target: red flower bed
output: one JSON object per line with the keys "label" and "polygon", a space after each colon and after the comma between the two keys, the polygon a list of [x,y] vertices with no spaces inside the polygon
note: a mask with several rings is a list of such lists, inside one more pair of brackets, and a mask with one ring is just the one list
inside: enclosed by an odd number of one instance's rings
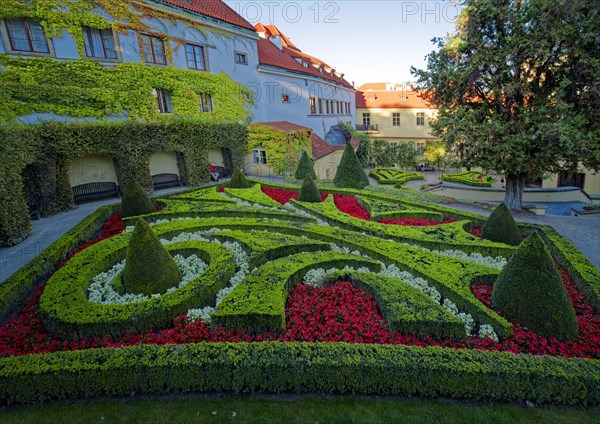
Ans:
{"label": "red flower bed", "polygon": [[[421,339],[386,330],[384,318],[379,313],[376,302],[371,295],[347,282],[341,282],[326,288],[318,288],[298,283],[290,291],[286,307],[286,329],[279,334],[265,333],[253,336],[240,331],[229,331],[222,328],[212,330],[208,323],[199,320],[188,324],[183,316],[175,317],[172,327],[157,332],[147,331],[133,335],[125,335],[118,340],[105,339],[88,339],[77,342],[54,340],[43,328],[37,312],[37,306],[43,289],[38,289],[35,294],[26,304],[22,312],[0,327],[0,356],[84,349],[94,347],[115,347],[142,344],[171,344],[226,341],[232,342],[249,341],[289,341],[397,344],[425,346],[441,346],[451,348],[471,348],[543,355],[555,355],[600,358],[600,319],[594,317],[591,307],[580,292],[572,283],[568,275],[562,271],[571,298],[576,306],[580,327],[580,338],[575,342],[563,342],[538,336],[515,323],[515,336],[502,342],[496,342],[488,338],[474,337],[464,340],[435,340],[429,336]],[[492,287],[487,285],[477,285],[472,288],[476,296],[488,306]]]}
{"label": "red flower bed", "polygon": [[[264,186],[262,186],[261,189],[264,193],[281,204],[287,204],[291,199],[298,200],[299,191],[295,190],[289,190]],[[325,200],[329,194],[328,192],[320,192],[321,202]]]}
{"label": "red flower bed", "polygon": [[[25,304],[23,310],[0,327],[0,357],[99,347],[115,347],[142,344],[175,344],[205,341],[211,342],[222,341],[238,342],[243,341],[289,341],[397,344],[454,348],[468,348],[540,355],[556,355],[572,357],[600,358],[600,318],[596,317],[591,306],[583,294],[573,283],[567,272],[558,267],[577,314],[580,330],[579,338],[575,341],[564,342],[540,336],[514,322],[514,336],[499,343],[489,338],[473,337],[463,340],[435,340],[430,337],[418,338],[386,330],[385,320],[379,313],[376,301],[371,295],[347,282],[341,282],[326,288],[318,288],[298,283],[290,291],[286,306],[286,329],[278,334],[266,333],[251,335],[241,331],[229,331],[222,328],[212,330],[209,324],[200,320],[187,324],[185,315],[174,318],[172,327],[159,331],[146,331],[139,334],[127,334],[117,340],[106,338],[87,339],[79,341],[63,341],[54,339],[43,328],[38,312],[39,299],[44,289],[40,286]],[[123,225],[118,214],[114,214],[105,222],[100,237],[79,247],[79,251],[105,238],[113,236],[123,231]],[[472,285],[472,291],[480,301],[489,308],[493,285]],[[345,196],[340,196],[342,206],[354,205]]]}
{"label": "red flower bed", "polygon": [[336,206],[339,210],[352,216],[359,219],[366,220],[370,220],[370,215],[359,203],[354,196],[349,196],[334,194],[334,201]]}
{"label": "red flower bed", "polygon": [[451,218],[447,218],[441,221],[432,221],[422,218],[396,218],[394,219],[383,219],[377,222],[385,224],[395,225],[410,226],[433,226],[455,222],[458,220]]}

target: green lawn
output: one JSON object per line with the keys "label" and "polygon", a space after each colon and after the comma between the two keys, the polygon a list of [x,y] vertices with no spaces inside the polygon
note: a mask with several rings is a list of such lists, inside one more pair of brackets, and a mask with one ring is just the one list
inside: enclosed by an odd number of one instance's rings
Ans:
{"label": "green lawn", "polygon": [[203,395],[155,396],[141,398],[98,400],[88,400],[41,405],[12,407],[0,410],[0,420],[3,424],[18,423],[113,423],[117,422],[164,423],[316,423],[487,423],[587,423],[600,422],[600,408],[565,408],[555,407],[533,408],[505,404],[473,403],[439,400],[420,400],[414,399],[336,396],[295,396]]}

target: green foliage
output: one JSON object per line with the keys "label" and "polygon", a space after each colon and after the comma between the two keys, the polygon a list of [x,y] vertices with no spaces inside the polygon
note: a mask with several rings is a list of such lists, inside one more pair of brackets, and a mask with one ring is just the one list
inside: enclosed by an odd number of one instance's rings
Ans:
{"label": "green foliage", "polygon": [[[249,188],[243,189],[225,188],[225,193],[230,196],[248,202],[253,205],[257,204],[273,208],[278,208],[283,209],[283,206],[281,204],[262,192],[261,188],[261,184],[256,183]],[[206,190],[201,190],[198,192],[202,192]]]}
{"label": "green foliage", "polygon": [[46,281],[56,269],[56,266],[74,250],[89,239],[93,239],[99,232],[104,222],[114,210],[112,206],[101,206],[75,226],[64,235],[45,249],[26,265],[14,274],[6,279],[0,286],[0,322],[21,307],[21,303],[32,293],[35,286]]}
{"label": "green foliage", "polygon": [[358,158],[363,168],[369,167],[371,163],[371,157],[372,139],[366,134],[356,131],[352,125],[348,125],[339,121],[337,125],[350,131],[352,135],[352,138],[359,140],[359,146],[356,152]]}
{"label": "green foliage", "polygon": [[492,296],[492,305],[505,315],[535,332],[548,338],[555,337],[560,340],[573,340],[577,338],[578,332],[578,321],[573,306],[552,258],[542,238],[535,232],[522,243],[498,277]]}
{"label": "green foliage", "polygon": [[[39,311],[45,328],[58,338],[75,339],[102,337],[118,337],[126,333],[133,333],[152,328],[161,328],[171,325],[174,317],[186,313],[189,309],[201,307],[213,304],[215,295],[234,274],[233,256],[225,247],[206,242],[194,241],[168,244],[167,250],[173,254],[181,254],[185,256],[195,254],[209,265],[200,276],[176,290],[148,300],[124,304],[105,304],[90,302],[87,297],[87,290],[93,278],[124,258],[126,254],[128,238],[127,233],[103,241],[85,249],[74,257],[51,277],[40,299]],[[154,229],[158,236],[164,235],[164,231]]]}
{"label": "green foliage", "polygon": [[[181,69],[147,66],[142,63],[121,63],[114,67],[104,67],[98,62],[87,60],[79,60],[63,62],[50,58],[15,58],[0,54],[0,63],[5,69],[0,74],[0,90],[3,94],[0,99],[1,123],[35,112],[50,112],[77,118],[90,117],[102,119],[112,116],[135,121],[142,119],[152,122],[170,120],[181,117],[192,118],[200,122],[237,122],[241,119],[246,119],[248,101],[241,95],[250,91],[224,73],[214,74]],[[171,92],[173,107],[172,115],[159,114],[152,89],[163,89]],[[199,107],[200,94],[211,96],[214,108],[213,112],[202,112]]]}
{"label": "green foliage", "polygon": [[129,177],[125,183],[121,203],[121,217],[128,217],[152,213],[155,211],[154,205],[144,189],[135,178]]}
{"label": "green foliage", "polygon": [[231,188],[242,189],[250,187],[250,183],[247,181],[243,172],[238,166],[234,171],[231,177],[231,179],[229,185]]}
{"label": "green foliage", "polygon": [[481,234],[481,238],[514,246],[518,246],[521,242],[521,235],[518,227],[511,213],[504,203],[500,203],[489,216],[482,228]]}
{"label": "green foliage", "polygon": [[372,273],[340,271],[336,277],[330,282],[336,282],[342,279],[351,281],[354,285],[369,292],[375,299],[385,319],[389,330],[420,337],[449,338],[465,338],[465,324],[458,318],[436,303],[428,296],[419,290],[400,280]]}
{"label": "green foliage", "polygon": [[419,153],[413,146],[412,142],[400,142],[395,148],[395,164],[402,168],[413,168],[417,165],[418,161]]}
{"label": "green foliage", "polygon": [[424,158],[430,163],[435,166],[439,169],[444,165],[447,154],[446,146],[443,141],[428,141],[425,146],[425,149],[423,153]]}
{"label": "green foliage", "polygon": [[[208,150],[225,147],[230,150],[234,164],[241,164],[244,156],[246,131],[243,126],[235,124],[204,123],[193,120],[177,120],[158,123],[123,122],[100,122],[64,124],[54,123],[26,126],[0,126],[0,163],[12,163],[11,167],[0,167],[0,193],[2,204],[0,215],[0,245],[14,244],[24,238],[31,229],[27,207],[23,199],[22,173],[25,166],[38,162],[45,163],[53,156],[58,162],[56,179],[58,186],[56,199],[53,207],[54,211],[64,210],[72,207],[72,195],[67,164],[76,159],[90,155],[105,155],[113,157],[117,170],[122,170],[139,181],[147,188],[151,187],[149,159],[153,152],[180,152],[180,174],[188,184],[195,185],[208,180]],[[41,184],[49,184],[48,180]]]}
{"label": "green foliage", "polygon": [[319,190],[310,175],[306,175],[303,182],[299,192],[298,200],[302,202],[320,202],[321,198]]}
{"label": "green foliage", "polygon": [[372,161],[376,166],[383,167],[389,167],[395,165],[396,153],[396,146],[391,145],[389,141],[380,139],[375,139],[371,144],[371,148],[370,157]]}
{"label": "green foliage", "polygon": [[394,168],[375,168],[368,174],[377,180],[381,184],[393,184],[396,186],[400,186],[405,183],[412,180],[423,180],[424,178],[422,174],[417,172],[407,172],[398,170]]}
{"label": "green foliage", "polygon": [[298,158],[301,152],[307,152],[308,156],[312,154],[311,129],[286,132],[278,130],[266,125],[258,124],[254,124],[249,127],[246,151],[247,155],[251,153],[257,148],[264,148],[267,155],[267,165],[273,168],[274,173],[278,175],[284,175],[288,172],[292,173],[297,166]]}
{"label": "green foliage", "polygon": [[143,294],[148,295],[157,294],[163,294],[169,289],[178,285],[182,277],[182,273],[169,253],[156,237],[147,223],[140,217],[129,240],[127,251],[125,268],[122,275],[122,289],[124,293]]}
{"label": "green foliage", "polygon": [[295,173],[295,178],[298,180],[304,180],[308,174],[313,180],[317,179],[314,169],[314,164],[313,160],[309,157],[307,152],[303,151]]}
{"label": "green foliage", "polygon": [[260,268],[254,269],[246,279],[234,288],[228,296],[223,299],[212,318],[215,323],[229,329],[243,329],[252,333],[267,331],[277,332],[285,329],[285,305],[290,287],[297,281],[301,281],[308,270],[315,268],[342,268],[347,265],[355,268],[364,267],[377,272],[381,266],[377,262],[349,254],[334,252],[303,252],[270,262]]}
{"label": "green foliage", "polygon": [[491,187],[494,180],[494,178],[489,175],[483,174],[473,171],[466,171],[461,173],[453,174],[442,174],[441,177],[443,181],[452,182],[471,186],[484,187]]}
{"label": "green foliage", "polygon": [[497,2],[466,0],[455,32],[451,37],[434,39],[438,48],[429,54],[427,70],[411,70],[418,79],[417,85],[439,109],[437,120],[432,123],[433,133],[443,138],[462,159],[464,166],[479,166],[485,169],[493,169],[506,176],[507,189],[505,201],[511,209],[521,209],[523,189],[526,175],[540,175],[567,169],[575,172],[579,162],[589,169],[600,169],[598,142],[600,138],[600,122],[597,118],[597,100],[600,88],[588,82],[595,80],[600,70],[597,54],[596,30],[600,23],[600,17],[594,2],[579,0],[562,2],[526,1]]}
{"label": "green foliage", "polygon": [[453,397],[474,400],[492,400],[521,402],[573,404],[599,404],[600,368],[598,361],[521,355],[509,353],[433,347],[330,343],[242,343],[203,343],[174,346],[147,345],[126,347],[118,349],[106,348],[32,355],[0,359],[0,399],[5,403],[27,403],[56,399],[102,396],[128,396],[132,393],[197,392],[340,393]]}
{"label": "green foliage", "polygon": [[361,189],[369,185],[369,181],[351,144],[347,144],[344,150],[342,157],[338,166],[334,181],[335,186],[338,187]]}

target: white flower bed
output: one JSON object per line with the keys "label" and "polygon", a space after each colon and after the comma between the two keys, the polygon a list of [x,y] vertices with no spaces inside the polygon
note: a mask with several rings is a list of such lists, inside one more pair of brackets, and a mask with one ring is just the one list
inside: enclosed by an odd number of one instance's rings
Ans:
{"label": "white flower bed", "polygon": [[[111,267],[108,271],[98,274],[93,280],[88,289],[88,301],[101,304],[124,304],[138,302],[146,300],[160,296],[162,294],[154,294],[149,296],[141,294],[120,294],[114,288],[114,283],[125,267],[125,262],[124,260]],[[202,274],[208,265],[196,255],[192,255],[187,257],[177,254],[172,257],[182,272],[182,279],[178,285],[167,290],[167,294],[185,285]]]}
{"label": "white flower bed", "polygon": [[479,326],[479,331],[478,335],[481,337],[488,337],[492,339],[496,342],[499,342],[499,339],[492,326],[488,324],[483,324]]}

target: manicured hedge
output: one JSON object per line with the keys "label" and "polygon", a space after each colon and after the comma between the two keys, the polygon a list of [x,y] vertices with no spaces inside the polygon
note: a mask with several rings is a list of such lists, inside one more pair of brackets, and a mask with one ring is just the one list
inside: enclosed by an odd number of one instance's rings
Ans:
{"label": "manicured hedge", "polygon": [[340,271],[332,282],[336,282],[341,278],[351,281],[354,285],[369,292],[375,299],[385,319],[389,330],[422,337],[430,336],[436,338],[466,338],[464,322],[433,301],[428,295],[400,280],[372,273],[358,272],[348,272]]}
{"label": "manicured hedge", "polygon": [[479,173],[474,171],[465,171],[465,172],[454,174],[442,174],[441,177],[443,181],[452,182],[471,186],[482,187],[491,187],[494,180],[494,178],[488,175]]}
{"label": "manicured hedge", "polygon": [[[0,215],[0,246],[18,243],[29,234],[31,228],[27,206],[23,200],[24,192],[22,175],[26,166],[34,166],[48,204],[46,213],[53,213],[71,208],[73,203],[72,191],[69,178],[69,163],[79,158],[94,155],[107,155],[114,159],[117,175],[125,173],[136,178],[146,188],[152,187],[149,165],[150,156],[155,152],[178,152],[181,177],[189,184],[199,184],[209,179],[208,150],[228,148],[234,164],[241,164],[246,146],[246,128],[241,125],[181,119],[155,123],[139,122],[94,122],[61,124],[55,122],[38,125],[5,126],[0,128],[0,163],[12,163],[11,167],[2,167],[0,174],[0,198],[3,206]],[[47,175],[41,173],[46,168]]]}
{"label": "manicured hedge", "polygon": [[57,265],[81,244],[97,235],[105,221],[113,212],[116,206],[101,206],[60,238],[45,249],[27,264],[0,284],[0,322],[4,320],[12,313],[21,306],[22,302],[33,293],[35,286],[43,282],[53,274]]}
{"label": "manicured hedge", "polygon": [[100,304],[87,301],[87,290],[93,278],[124,258],[126,247],[126,235],[120,235],[101,242],[82,251],[55,273],[49,281],[40,299],[39,311],[45,328],[52,334],[59,338],[78,339],[101,337],[118,337],[126,333],[133,333],[152,328],[160,328],[169,325],[174,317],[186,313],[189,309],[210,305],[218,292],[235,273],[232,254],[222,246],[206,242],[193,241],[169,244],[166,248],[171,252],[186,255],[196,254],[209,265],[201,275],[186,285],[171,292],[145,301],[123,304]]}
{"label": "manicured hedge", "polygon": [[401,171],[394,168],[375,168],[368,174],[377,180],[381,184],[394,184],[400,186],[411,180],[424,180],[422,173]]}
{"label": "manicured hedge", "polygon": [[246,279],[233,289],[231,293],[222,301],[213,317],[213,322],[228,329],[243,330],[252,333],[258,333],[264,331],[278,332],[285,328],[285,305],[290,287],[297,281],[301,281],[308,270],[318,268],[342,268],[349,265],[355,268],[364,267],[377,272],[381,267],[379,263],[349,254],[333,252],[303,252],[270,262],[263,266],[252,271]]}
{"label": "manicured hedge", "polygon": [[536,404],[551,403],[574,405],[600,403],[600,360],[572,359],[543,356],[515,355],[510,353],[428,347],[333,343],[201,343],[197,344],[160,346],[144,345],[115,349],[107,348],[14,357],[0,359],[0,398],[3,403],[28,403],[56,399],[153,393],[202,391],[292,393],[357,393],[362,394],[440,396],[474,400],[531,401]]}

